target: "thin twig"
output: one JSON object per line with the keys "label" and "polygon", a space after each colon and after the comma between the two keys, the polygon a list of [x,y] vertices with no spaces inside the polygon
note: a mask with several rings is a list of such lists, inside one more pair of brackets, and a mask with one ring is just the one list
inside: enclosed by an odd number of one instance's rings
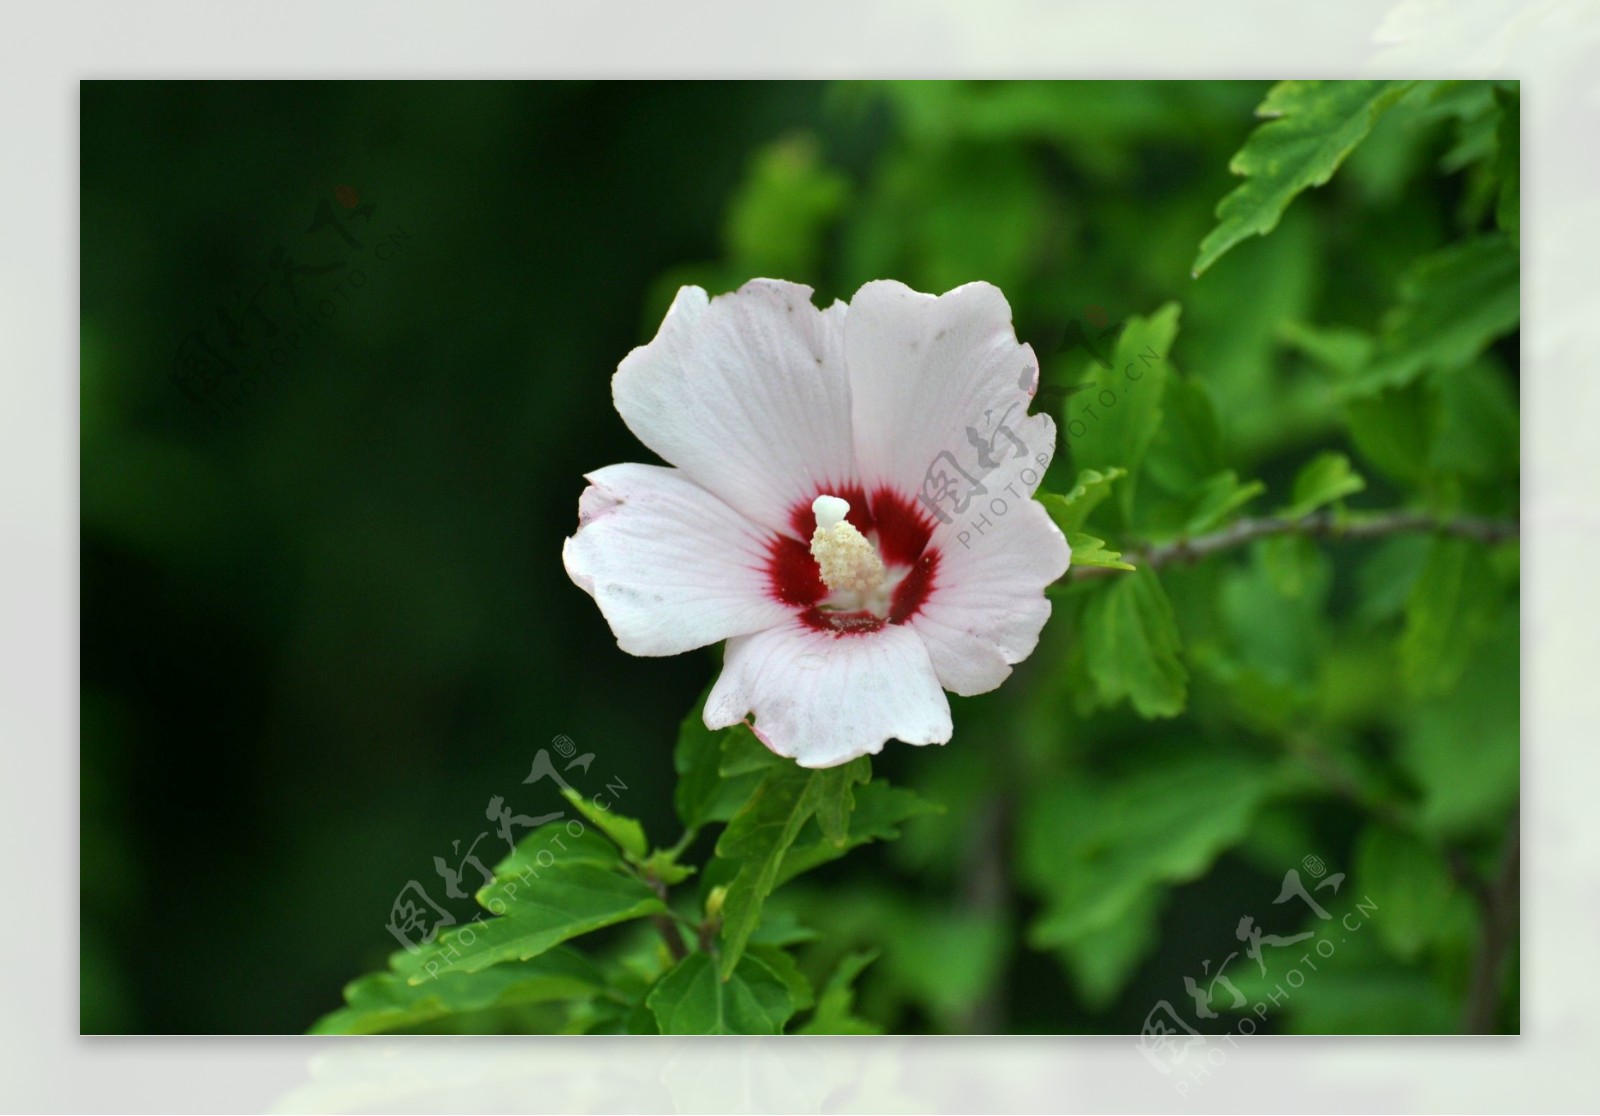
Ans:
{"label": "thin twig", "polygon": [[[1520,525],[1515,521],[1467,517],[1444,519],[1423,512],[1395,511],[1360,516],[1323,511],[1297,519],[1272,517],[1242,519],[1215,533],[1184,539],[1124,553],[1123,560],[1138,567],[1157,569],[1170,564],[1191,562],[1271,536],[1295,534],[1316,538],[1345,539],[1370,539],[1411,532],[1433,531],[1491,543],[1517,537]],[[1075,581],[1113,576],[1124,572],[1108,566],[1073,567],[1071,575]]]}
{"label": "thin twig", "polygon": [[1483,933],[1473,964],[1463,1023],[1463,1033],[1472,1034],[1492,1033],[1501,998],[1501,987],[1506,958],[1515,940],[1519,926],[1520,842],[1520,818],[1514,814],[1495,880],[1479,897],[1483,918]]}

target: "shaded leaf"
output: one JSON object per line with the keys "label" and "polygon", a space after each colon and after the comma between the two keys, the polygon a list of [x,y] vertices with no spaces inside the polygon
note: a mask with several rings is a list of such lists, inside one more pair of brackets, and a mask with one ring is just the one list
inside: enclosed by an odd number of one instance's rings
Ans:
{"label": "shaded leaf", "polygon": [[1457,887],[1441,855],[1418,838],[1386,826],[1371,824],[1365,829],[1356,847],[1352,872],[1353,885],[1378,908],[1371,918],[1377,932],[1388,948],[1403,961],[1415,959],[1442,924],[1446,909]]}
{"label": "shaded leaf", "polygon": [[1402,280],[1398,304],[1386,315],[1372,360],[1349,389],[1361,394],[1409,384],[1429,368],[1456,369],[1469,363],[1494,341],[1516,329],[1520,319],[1520,265],[1517,251],[1509,239],[1502,234],[1486,234],[1457,242],[1417,261]]}
{"label": "shaded leaf", "polygon": [[1154,571],[1139,570],[1117,579],[1090,599],[1083,618],[1083,640],[1086,666],[1103,702],[1110,704],[1127,697],[1140,715],[1147,717],[1171,717],[1182,711],[1186,700],[1187,672],[1179,656],[1181,642],[1171,605]]}
{"label": "shaded leaf", "polygon": [[1454,687],[1477,644],[1488,634],[1500,612],[1500,596],[1498,584],[1482,544],[1465,538],[1441,536],[1434,540],[1427,560],[1408,597],[1405,628],[1399,648],[1407,684],[1418,694],[1439,694]]}
{"label": "shaded leaf", "polygon": [[726,980],[720,978],[710,956],[699,952],[688,955],[659,981],[645,1000],[662,1034],[695,1035],[722,1034],[779,1034],[794,1010],[785,981],[754,956],[741,959]]}

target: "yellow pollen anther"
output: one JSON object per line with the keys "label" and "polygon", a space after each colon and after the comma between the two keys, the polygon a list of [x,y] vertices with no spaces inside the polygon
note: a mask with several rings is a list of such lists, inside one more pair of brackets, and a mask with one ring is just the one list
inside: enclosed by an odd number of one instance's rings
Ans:
{"label": "yellow pollen anther", "polygon": [[885,567],[873,544],[844,518],[849,512],[849,504],[842,499],[829,495],[821,495],[812,503],[818,524],[810,543],[811,554],[817,562],[822,580],[833,591],[851,591],[864,597],[882,587],[885,577]]}

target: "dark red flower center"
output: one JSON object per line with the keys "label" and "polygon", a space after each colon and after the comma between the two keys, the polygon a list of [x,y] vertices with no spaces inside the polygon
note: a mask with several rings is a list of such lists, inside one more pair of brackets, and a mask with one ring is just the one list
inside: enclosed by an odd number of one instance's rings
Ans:
{"label": "dark red flower center", "polygon": [[794,535],[775,535],[769,546],[769,591],[774,599],[795,608],[806,625],[838,636],[876,632],[888,624],[902,624],[917,614],[935,587],[940,555],[937,549],[929,546],[934,520],[923,508],[888,487],[877,488],[869,498],[860,485],[829,489],[826,493],[844,499],[851,508],[845,519],[875,545],[893,585],[883,614],[866,609],[848,610],[827,606],[830,592],[811,553],[809,541],[816,529],[816,518],[810,502],[797,503],[789,516]]}

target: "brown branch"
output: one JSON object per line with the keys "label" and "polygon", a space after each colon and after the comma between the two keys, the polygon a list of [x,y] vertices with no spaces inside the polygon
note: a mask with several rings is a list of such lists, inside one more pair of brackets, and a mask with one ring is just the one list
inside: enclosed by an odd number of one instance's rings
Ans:
{"label": "brown branch", "polygon": [[1483,916],[1483,934],[1474,958],[1463,1023],[1463,1034],[1493,1034],[1495,1016],[1501,1000],[1501,987],[1506,959],[1518,933],[1520,906],[1520,818],[1514,814],[1495,880],[1477,896]]}
{"label": "brown branch", "polygon": [[[1518,536],[1519,524],[1513,520],[1495,520],[1472,517],[1444,519],[1422,512],[1394,511],[1362,516],[1323,511],[1297,519],[1273,518],[1244,518],[1215,533],[1179,540],[1125,553],[1122,559],[1136,566],[1157,569],[1170,564],[1189,563],[1268,537],[1287,534],[1333,539],[1370,539],[1411,532],[1431,531],[1493,543]],[[1124,571],[1109,567],[1074,567],[1070,575],[1075,581],[1114,576]]]}

